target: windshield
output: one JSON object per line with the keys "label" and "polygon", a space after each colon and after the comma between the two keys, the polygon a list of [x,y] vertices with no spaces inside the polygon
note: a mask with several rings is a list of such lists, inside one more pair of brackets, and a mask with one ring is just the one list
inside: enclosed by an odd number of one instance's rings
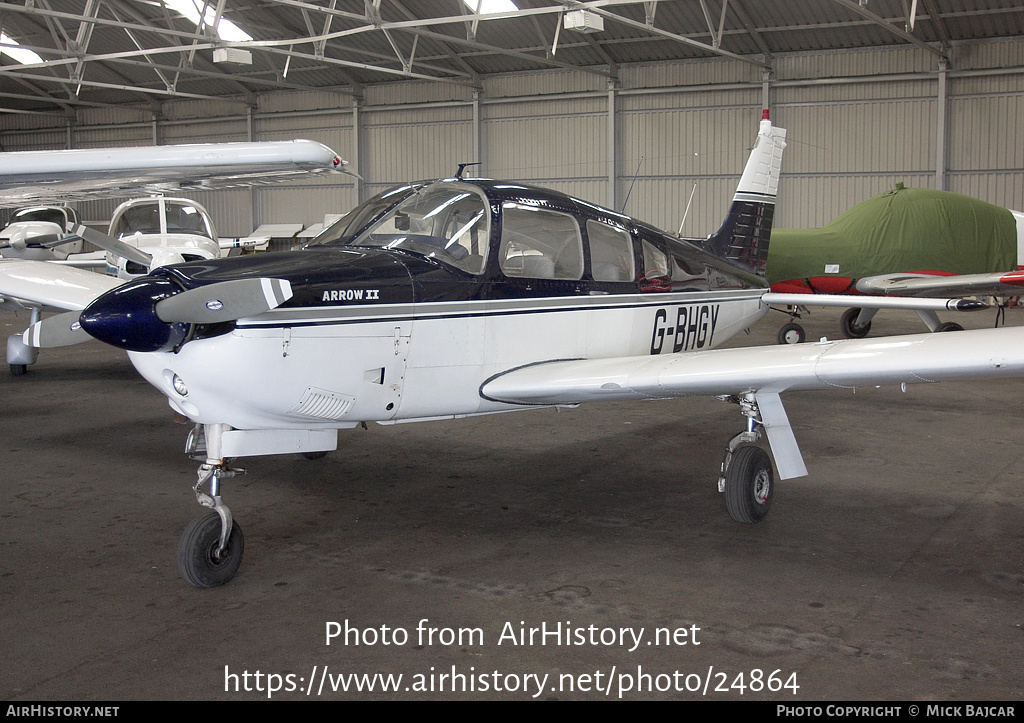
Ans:
{"label": "windshield", "polygon": [[[472,274],[481,274],[484,270],[489,242],[490,216],[486,199],[478,189],[470,185],[455,183],[439,183],[406,193],[404,199],[345,245],[369,246],[408,251],[434,259]],[[371,209],[365,208],[371,201],[350,212],[367,218]],[[351,228],[358,224],[353,219],[347,226]],[[380,204],[374,206],[379,214]]]}
{"label": "windshield", "polygon": [[66,219],[64,210],[53,208],[35,208],[22,210],[15,213],[12,222],[47,222],[57,224],[64,230]]}
{"label": "windshield", "polygon": [[306,246],[341,245],[351,243],[353,237],[367,225],[386,210],[414,192],[417,186],[407,185],[380,193],[357,206],[345,214],[307,243]]}

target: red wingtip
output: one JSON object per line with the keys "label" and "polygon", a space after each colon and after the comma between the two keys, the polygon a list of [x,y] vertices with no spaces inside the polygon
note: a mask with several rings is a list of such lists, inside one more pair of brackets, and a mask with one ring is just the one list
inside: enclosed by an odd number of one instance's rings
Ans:
{"label": "red wingtip", "polygon": [[762,120],[769,120],[769,112],[768,108],[763,110]]}

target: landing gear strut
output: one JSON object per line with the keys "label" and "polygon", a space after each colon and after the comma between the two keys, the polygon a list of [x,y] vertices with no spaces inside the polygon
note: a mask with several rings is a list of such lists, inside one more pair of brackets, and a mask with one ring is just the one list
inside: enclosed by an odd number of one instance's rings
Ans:
{"label": "landing gear strut", "polygon": [[752,395],[729,400],[737,402],[747,419],[747,429],[734,436],[728,443],[721,467],[721,475],[718,482],[718,491],[724,493],[728,511],[733,520],[747,524],[757,522],[766,516],[770,508],[774,491],[774,477],[771,459],[764,449],[756,445],[762,438],[762,422],[759,411]]}
{"label": "landing gear strut", "polygon": [[[244,469],[231,469],[219,455],[219,436],[224,425],[209,425],[204,428],[198,425],[189,438],[187,451],[192,455],[206,448],[206,461],[200,466],[194,490],[199,504],[212,510],[197,517],[187,526],[179,542],[178,557],[179,569],[188,582],[197,587],[215,587],[227,583],[236,573],[241,563],[244,549],[244,539],[240,526],[233,521],[231,511],[222,501],[220,494],[220,481],[245,473]],[[202,488],[208,484],[209,492],[204,492]],[[210,455],[211,449],[217,456]]]}

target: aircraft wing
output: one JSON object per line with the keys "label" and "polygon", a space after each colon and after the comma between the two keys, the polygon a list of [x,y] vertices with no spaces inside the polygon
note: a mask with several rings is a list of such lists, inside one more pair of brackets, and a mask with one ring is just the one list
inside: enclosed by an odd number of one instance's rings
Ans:
{"label": "aircraft wing", "polygon": [[934,297],[965,296],[1016,296],[1024,294],[1024,271],[1001,272],[959,275],[933,275],[917,273],[889,274],[861,278],[856,285],[857,291],[866,294],[879,294],[896,296]]}
{"label": "aircraft wing", "polygon": [[131,195],[163,194],[257,185],[299,177],[312,173],[345,172],[347,163],[325,145],[309,140],[275,142],[225,143],[70,150],[8,152],[0,154],[0,206],[19,206],[43,202],[52,203]]}
{"label": "aircraft wing", "polygon": [[541,362],[498,374],[483,384],[479,393],[486,399],[507,403],[529,405],[561,405],[595,401],[662,399],[689,396],[752,396],[759,408],[782,479],[806,475],[806,469],[778,394],[788,391],[861,387],[888,384],[934,382],[989,377],[1009,377],[1024,374],[1024,327],[964,331],[953,334],[928,334],[787,345],[718,349],[654,356]]}
{"label": "aircraft wing", "polygon": [[101,294],[123,284],[124,280],[83,269],[51,262],[19,259],[0,259],[0,297],[8,304],[18,308],[42,307],[67,311],[80,311]]}

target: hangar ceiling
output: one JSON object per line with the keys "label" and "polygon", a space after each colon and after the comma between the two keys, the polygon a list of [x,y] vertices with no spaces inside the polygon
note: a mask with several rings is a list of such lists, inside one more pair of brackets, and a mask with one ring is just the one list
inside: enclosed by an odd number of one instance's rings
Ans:
{"label": "hangar ceiling", "polygon": [[[1024,6],[1017,0],[602,0],[587,2],[548,0],[504,0],[515,4],[491,13],[476,9],[478,0],[2,0],[0,8],[0,111],[11,113],[74,113],[78,108],[160,102],[172,99],[251,98],[278,90],[328,90],[358,96],[365,85],[416,79],[478,88],[486,75],[568,68],[614,80],[622,64],[723,56],[765,68],[777,54],[898,45],[919,46],[942,61],[957,43],[1024,35]],[[34,52],[38,58],[15,60],[16,46]]]}

